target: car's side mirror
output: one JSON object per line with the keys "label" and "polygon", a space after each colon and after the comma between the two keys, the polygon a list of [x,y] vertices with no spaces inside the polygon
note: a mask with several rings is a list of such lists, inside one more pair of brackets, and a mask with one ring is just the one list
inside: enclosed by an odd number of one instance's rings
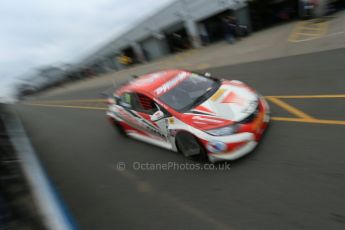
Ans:
{"label": "car's side mirror", "polygon": [[160,110],[156,111],[153,115],[150,116],[151,121],[155,122],[163,118],[164,118],[164,113]]}
{"label": "car's side mirror", "polygon": [[116,104],[116,100],[114,98],[110,97],[108,98],[107,99],[107,103],[108,105],[112,105]]}
{"label": "car's side mirror", "polygon": [[117,101],[115,102],[119,102],[121,99],[119,96],[115,95],[112,97]]}
{"label": "car's side mirror", "polygon": [[104,93],[101,94],[101,95],[106,97],[106,103],[109,105],[120,104],[121,99],[120,98],[119,96],[115,95],[108,94]]}
{"label": "car's side mirror", "polygon": [[112,98],[114,102],[114,104],[121,105],[121,97],[117,96],[118,95],[113,95]]}
{"label": "car's side mirror", "polygon": [[213,75],[211,73],[207,72],[205,72],[204,75],[206,77],[211,77]]}

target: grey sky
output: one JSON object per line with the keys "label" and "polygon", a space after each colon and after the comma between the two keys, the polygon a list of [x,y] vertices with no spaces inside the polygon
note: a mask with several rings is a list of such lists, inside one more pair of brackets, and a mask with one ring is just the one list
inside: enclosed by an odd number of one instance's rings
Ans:
{"label": "grey sky", "polygon": [[153,13],[174,0],[61,0],[12,0],[2,2],[0,10],[0,97],[9,93],[9,87],[16,78],[23,76],[32,69],[45,65],[74,62],[92,51],[98,46],[115,36],[120,34],[141,19]]}

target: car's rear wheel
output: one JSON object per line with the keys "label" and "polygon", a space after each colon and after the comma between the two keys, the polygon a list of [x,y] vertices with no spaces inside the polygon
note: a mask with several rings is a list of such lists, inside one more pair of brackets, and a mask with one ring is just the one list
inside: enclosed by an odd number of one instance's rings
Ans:
{"label": "car's rear wheel", "polygon": [[185,132],[182,132],[178,134],[176,138],[176,142],[178,149],[184,156],[198,160],[207,160],[207,153],[203,146],[200,144],[196,137],[189,133]]}

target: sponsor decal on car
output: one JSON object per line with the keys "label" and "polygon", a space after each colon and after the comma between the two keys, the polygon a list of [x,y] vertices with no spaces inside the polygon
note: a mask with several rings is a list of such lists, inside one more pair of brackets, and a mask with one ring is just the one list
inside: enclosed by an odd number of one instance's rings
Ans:
{"label": "sponsor decal on car", "polygon": [[221,120],[212,119],[199,116],[193,116],[192,119],[195,120],[203,121],[208,122],[217,123],[221,123],[225,122]]}
{"label": "sponsor decal on car", "polygon": [[222,101],[221,103],[233,103],[238,104],[242,106],[245,105],[246,101],[246,99],[242,97],[241,97],[234,92],[229,92]]}
{"label": "sponsor decal on car", "polygon": [[155,90],[154,93],[157,95],[155,96],[159,96],[165,93],[184,80],[191,74],[186,72],[180,72],[176,77],[169,81],[164,84]]}
{"label": "sponsor decal on car", "polygon": [[211,141],[207,143],[207,149],[209,152],[216,153],[222,152],[226,150],[227,146],[226,144],[220,141]]}
{"label": "sponsor decal on car", "polygon": [[173,117],[169,117],[171,118],[168,118],[168,123],[172,125],[173,123],[174,125],[175,121]]}
{"label": "sponsor decal on car", "polygon": [[[179,132],[187,132],[196,138],[201,148],[207,151],[208,158],[212,162],[237,159],[252,151],[260,140],[269,120],[269,106],[262,97],[244,83],[237,81],[229,81],[223,80],[216,84],[212,83],[212,79],[203,77],[184,70],[168,70],[145,75],[131,81],[117,90],[114,94],[119,101],[110,101],[107,114],[113,121],[118,122],[131,137],[175,151],[179,151],[176,140],[177,136],[185,138],[189,136],[179,136]],[[157,115],[157,119],[152,119],[156,108],[165,116]],[[137,101],[133,104],[134,99],[139,100],[142,106],[136,106]],[[172,100],[165,100],[164,96],[171,96]],[[211,88],[214,95],[206,94]],[[189,106],[184,106],[182,102],[188,102]],[[190,145],[190,151],[194,150],[194,145]],[[204,92],[205,97],[197,97]],[[189,95],[190,104],[186,99]],[[144,95],[151,100],[144,99]],[[210,88],[210,83],[215,87]]]}
{"label": "sponsor decal on car", "polygon": [[148,121],[144,118],[138,114],[134,112],[128,110],[122,109],[121,108],[118,112],[118,114],[121,118],[125,120],[131,125],[135,128],[145,131],[149,133],[160,137],[164,139],[166,138],[166,135],[160,131],[160,129],[154,126]]}

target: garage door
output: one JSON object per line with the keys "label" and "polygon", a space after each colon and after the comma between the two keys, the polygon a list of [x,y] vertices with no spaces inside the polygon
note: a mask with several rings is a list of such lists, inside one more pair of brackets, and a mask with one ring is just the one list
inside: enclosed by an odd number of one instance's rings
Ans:
{"label": "garage door", "polygon": [[143,50],[145,57],[149,60],[153,60],[164,56],[168,54],[168,48],[164,38],[160,40],[152,37],[148,38],[141,42],[141,46]]}

